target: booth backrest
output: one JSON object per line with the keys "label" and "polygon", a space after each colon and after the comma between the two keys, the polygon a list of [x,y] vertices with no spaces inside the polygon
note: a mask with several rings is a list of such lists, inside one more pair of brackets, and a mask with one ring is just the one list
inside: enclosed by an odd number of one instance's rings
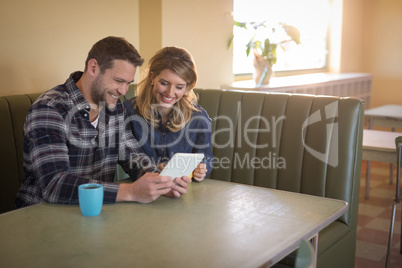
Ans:
{"label": "booth backrest", "polygon": [[212,119],[212,141],[215,163],[210,178],[313,195],[345,200],[350,206],[347,214],[339,219],[349,226],[356,226],[360,180],[362,135],[364,104],[362,100],[355,98],[244,91],[209,90],[196,89],[200,105],[205,108]]}
{"label": "booth backrest", "polygon": [[[196,89],[200,105],[205,108],[212,120],[212,143],[215,162],[210,178],[294,192],[345,200],[349,205],[348,212],[323,230],[319,235],[317,267],[335,268],[340,267],[354,267],[360,180],[364,103],[359,99],[322,96],[242,91],[210,90]],[[0,132],[0,166],[2,173],[0,180],[0,214],[14,209],[14,200],[23,178],[23,127],[28,109],[33,102],[40,94],[29,94],[0,97],[0,120],[2,128]],[[124,100],[133,96],[135,87],[132,86],[127,96],[120,98]]]}
{"label": "booth backrest", "polygon": [[[363,102],[358,99],[321,96],[241,91],[209,90],[196,89],[200,105],[205,108],[212,119],[213,149],[215,164],[210,178],[315,195],[345,200],[351,205],[348,214],[341,219],[349,225],[351,220],[357,221],[357,215],[358,199],[361,159],[361,147],[363,115]],[[0,165],[2,172],[0,183],[0,213],[14,209],[14,199],[23,177],[23,127],[27,110],[40,94],[41,93],[0,97],[0,120],[2,127],[0,143]],[[124,99],[131,97],[132,89]]]}
{"label": "booth backrest", "polygon": [[[27,112],[32,103],[43,93],[33,93],[31,94],[25,94],[5,96],[0,97],[0,121],[1,125],[0,136],[0,167],[2,171],[2,175],[0,177],[0,214],[15,209],[14,200],[24,177],[23,164],[23,128],[25,121]],[[126,96],[122,96],[122,100],[133,97],[135,92],[136,84],[131,84]]]}
{"label": "booth backrest", "polygon": [[1,150],[0,157],[0,169],[2,170],[2,174],[0,178],[0,213],[6,212],[14,209],[14,202],[16,194],[19,188],[24,175],[23,168],[23,127],[28,109],[40,94],[41,93],[33,94],[17,95],[0,97],[0,120],[1,124],[0,137],[0,146]]}

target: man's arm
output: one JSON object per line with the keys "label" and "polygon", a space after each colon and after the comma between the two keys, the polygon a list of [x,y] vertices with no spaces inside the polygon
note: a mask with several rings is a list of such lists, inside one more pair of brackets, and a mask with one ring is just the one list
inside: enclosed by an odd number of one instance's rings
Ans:
{"label": "man's arm", "polygon": [[83,164],[79,167],[74,167],[74,173],[69,161],[79,161],[84,162],[89,149],[81,148],[71,145],[69,149],[67,145],[67,126],[62,116],[55,108],[39,104],[28,114],[27,121],[24,129],[25,137],[25,141],[24,156],[27,170],[38,188],[35,194],[40,196],[40,198],[50,203],[73,204],[78,203],[78,186],[85,183],[101,183],[104,187],[104,203],[110,203],[115,201],[118,189],[118,185],[111,183],[103,182],[93,179],[89,176],[79,176],[76,171],[80,170],[88,172],[91,163]]}

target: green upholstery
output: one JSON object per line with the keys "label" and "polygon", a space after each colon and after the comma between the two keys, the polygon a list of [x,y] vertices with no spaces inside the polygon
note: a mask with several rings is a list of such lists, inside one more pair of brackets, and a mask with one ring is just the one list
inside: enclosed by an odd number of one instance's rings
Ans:
{"label": "green upholstery", "polygon": [[[361,164],[361,154],[364,104],[360,99],[350,98],[259,92],[196,89],[200,105],[206,109],[213,121],[212,128],[213,154],[217,161],[209,177],[213,179],[230,181],[240,183],[344,200],[349,203],[349,209],[347,213],[322,231],[319,235],[318,258],[318,267],[354,267]],[[331,141],[329,148],[337,157],[338,163],[332,165],[318,159],[307,150],[307,146],[320,153],[327,152],[326,133]],[[280,157],[286,161],[286,168],[281,168]],[[335,109],[336,114],[330,114]],[[254,165],[250,164],[254,159]]]}
{"label": "green upholstery", "polygon": [[[209,178],[228,181],[344,200],[349,203],[349,210],[345,215],[320,232],[318,246],[318,267],[354,267],[361,162],[361,155],[364,103],[360,99],[353,98],[242,91],[210,90],[196,89],[200,105],[205,108],[212,119],[213,151],[216,161]],[[13,209],[15,196],[23,176],[22,161],[22,131],[26,113],[29,107],[39,94],[0,97],[0,120],[2,127],[0,143],[2,150],[0,157],[0,164],[3,172],[0,181],[0,214]],[[334,159],[324,159],[328,150],[337,156],[337,162],[330,162]],[[131,87],[128,95],[121,100],[132,97],[135,88]],[[312,151],[322,154],[324,158],[313,156]],[[327,135],[331,143],[327,149]]]}
{"label": "green upholstery", "polygon": [[0,168],[2,171],[2,175],[0,179],[0,213],[6,212],[14,209],[14,202],[16,194],[19,188],[24,175],[23,170],[23,127],[28,109],[40,94],[41,93],[35,94],[17,95],[0,97],[0,120],[2,128],[0,132],[0,146],[1,150],[0,159]]}

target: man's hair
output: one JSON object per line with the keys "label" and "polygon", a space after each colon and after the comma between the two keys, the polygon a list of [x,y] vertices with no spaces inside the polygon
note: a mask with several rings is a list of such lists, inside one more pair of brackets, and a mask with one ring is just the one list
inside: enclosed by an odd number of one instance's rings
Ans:
{"label": "man's hair", "polygon": [[125,38],[109,36],[95,43],[89,52],[87,58],[85,62],[85,71],[87,70],[88,62],[92,59],[96,59],[102,73],[107,69],[112,68],[113,60],[124,60],[129,62],[135,67],[141,66],[145,60],[141,58],[139,53],[132,44],[130,44]]}

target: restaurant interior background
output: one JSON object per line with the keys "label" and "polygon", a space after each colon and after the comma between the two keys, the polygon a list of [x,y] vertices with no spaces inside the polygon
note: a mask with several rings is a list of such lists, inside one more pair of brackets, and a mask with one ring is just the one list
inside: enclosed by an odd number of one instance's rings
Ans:
{"label": "restaurant interior background", "polygon": [[[185,47],[192,53],[198,67],[199,77],[197,88],[219,88],[234,81],[232,70],[232,50],[227,49],[227,40],[232,35],[233,19],[231,13],[233,6],[233,0],[118,0],[114,1],[98,0],[60,0],[56,1],[44,0],[20,0],[8,1],[2,0],[0,11],[0,77],[2,84],[0,96],[24,93],[42,92],[58,84],[63,83],[72,71],[84,69],[84,61],[88,51],[95,42],[108,35],[123,36],[137,47],[147,61],[160,47],[173,45]],[[339,50],[331,64],[330,72],[360,72],[373,74],[371,107],[393,103],[402,105],[402,32],[398,30],[402,24],[402,0],[334,0],[341,8],[343,16],[340,38],[331,41],[339,44]]]}

